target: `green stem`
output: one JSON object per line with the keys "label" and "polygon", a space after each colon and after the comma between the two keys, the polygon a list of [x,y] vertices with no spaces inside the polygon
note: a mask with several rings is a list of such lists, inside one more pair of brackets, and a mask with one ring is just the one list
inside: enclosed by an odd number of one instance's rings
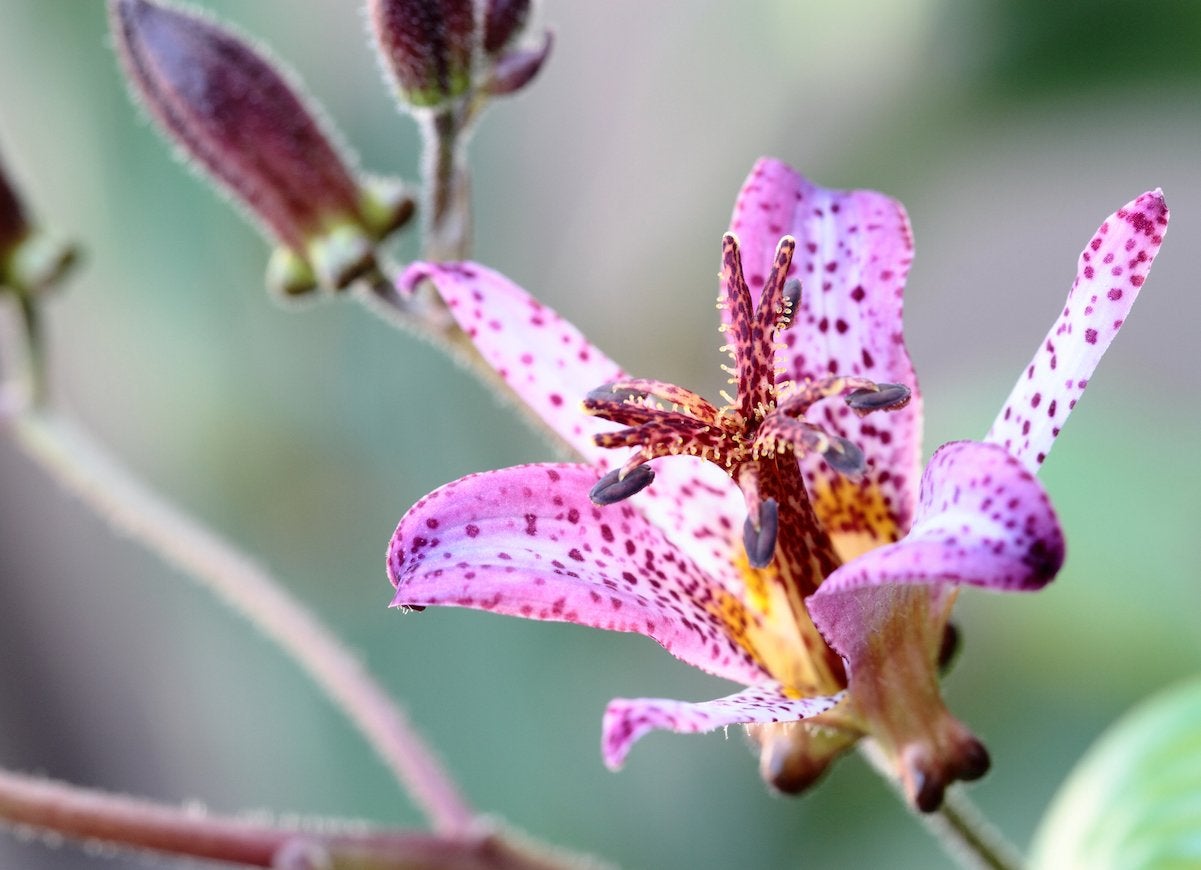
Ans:
{"label": "green stem", "polygon": [[[1024,863],[1016,847],[1009,843],[960,789],[955,786],[947,790],[942,806],[936,812],[927,814],[913,810],[916,816],[935,837],[946,853],[963,867],[975,870],[1019,870]],[[905,803],[903,789],[895,777],[891,766],[878,746],[868,738],[859,742],[860,751],[881,776],[888,780]]]}
{"label": "green stem", "polygon": [[360,731],[439,832],[460,832],[472,828],[476,817],[430,748],[412,727],[405,713],[329,630],[261,566],[231,544],[145,486],[78,429],[53,413],[30,411],[10,421],[11,434],[24,452],[84,503],[110,523],[200,583],[252,622],[294,659]]}

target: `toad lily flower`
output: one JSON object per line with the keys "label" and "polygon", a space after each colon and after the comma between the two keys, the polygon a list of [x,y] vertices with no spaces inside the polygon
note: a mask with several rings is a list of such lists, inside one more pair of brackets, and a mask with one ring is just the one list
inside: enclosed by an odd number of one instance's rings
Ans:
{"label": "toad lily flower", "polygon": [[[1066,305],[985,439],[940,446],[923,473],[920,464],[921,398],[902,336],[902,293],[913,245],[901,204],[875,192],[823,190],[776,160],[758,162],[739,195],[722,256],[720,305],[736,391],[721,409],[681,387],[626,375],[561,318],[500,275],[476,264],[413,264],[401,278],[402,289],[431,280],[489,364],[585,461],[579,464],[537,464],[468,476],[427,495],[402,518],[387,553],[396,606],[450,605],[647,635],[687,663],[747,688],[702,704],[662,699],[615,699],[603,717],[603,755],[609,767],[620,767],[632,743],[653,728],[692,733],[745,723],[759,745],[763,776],[781,790],[799,791],[862,736],[874,738],[918,809],[935,810],[950,782],[981,776],[989,765],[985,748],[944,706],[937,677],[949,636],[948,617],[959,585],[1009,591],[1040,589],[1056,575],[1065,554],[1059,522],[1035,473],[1140,289],[1166,230],[1168,212],[1159,191],[1144,194],[1106,220],[1085,249]],[[614,465],[610,448],[633,448],[633,455]]]}

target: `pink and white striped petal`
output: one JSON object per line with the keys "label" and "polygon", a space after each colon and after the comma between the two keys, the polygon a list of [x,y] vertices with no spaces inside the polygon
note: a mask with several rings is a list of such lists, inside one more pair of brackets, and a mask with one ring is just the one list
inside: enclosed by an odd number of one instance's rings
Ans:
{"label": "pink and white striped petal", "polygon": [[749,688],[727,697],[707,702],[694,703],[665,699],[613,699],[605,711],[602,729],[602,753],[606,765],[613,771],[621,767],[633,743],[652,730],[667,730],[679,733],[698,733],[738,724],[764,724],[795,721],[815,716],[833,707],[842,699],[842,695],[796,699],[783,694],[779,683]]}
{"label": "pink and white striped petal", "polygon": [[745,648],[733,640],[719,614],[721,589],[628,502],[601,508],[590,503],[587,493],[600,477],[596,469],[581,464],[538,464],[471,475],[440,488],[421,500],[403,517],[389,545],[387,563],[390,580],[397,589],[393,606],[461,606],[539,620],[570,622],[608,630],[640,633],[652,638],[677,657],[702,670],[750,686],[771,679]]}
{"label": "pink and white striped petal", "polygon": [[1079,258],[1077,275],[1064,308],[1011,393],[984,440],[1004,446],[1032,471],[1038,470],[1101,359],[1124,322],[1146,278],[1166,232],[1170,214],[1160,189],[1145,193],[1116,212],[1104,221]]}
{"label": "pink and white striped petal", "polygon": [[[861,376],[877,382],[905,384],[914,392],[908,407],[883,417],[860,418],[839,402],[828,402],[816,409],[812,420],[858,444],[868,458],[868,473],[846,497],[866,501],[874,487],[882,495],[898,530],[903,533],[911,523],[920,473],[921,397],[902,335],[903,289],[913,254],[912,235],[904,209],[899,202],[870,190],[835,191],[817,186],[780,161],[764,157],[757,162],[736,200],[731,226],[741,243],[745,277],[754,299],[759,300],[780,237],[791,234],[798,242],[789,276],[802,280],[800,305],[791,326],[782,336],[777,361],[787,377],[799,382],[832,374]],[[844,486],[816,457],[801,462],[809,485]]]}
{"label": "pink and white striped petal", "polygon": [[487,362],[521,399],[554,431],[590,462],[604,464],[608,458],[592,441],[592,436],[613,426],[581,413],[579,403],[590,390],[624,375],[618,365],[589,343],[576,327],[502,275],[477,263],[440,263],[414,262],[406,268],[397,281],[402,291],[412,291],[422,280],[431,280],[453,316]]}
{"label": "pink and white striped petal", "polygon": [[[501,274],[476,263],[413,263],[403,272],[397,284],[409,292],[422,280],[431,280],[455,318],[486,360],[532,410],[587,460],[603,470],[622,462],[624,457],[595,445],[594,434],[614,428],[611,423],[583,414],[579,404],[588,393],[601,385],[626,377],[619,366],[595,347],[570,323]],[[657,478],[650,488],[631,500],[683,551],[693,557],[705,570],[732,587],[739,582],[730,557],[745,510],[736,488],[725,473],[710,464],[680,459],[654,464]]]}

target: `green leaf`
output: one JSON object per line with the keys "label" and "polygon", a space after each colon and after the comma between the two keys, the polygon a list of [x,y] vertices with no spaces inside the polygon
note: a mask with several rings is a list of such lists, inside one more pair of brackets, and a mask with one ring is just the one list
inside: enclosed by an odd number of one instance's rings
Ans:
{"label": "green leaf", "polygon": [[1201,867],[1201,679],[1196,679],[1147,700],[1112,726],[1086,754],[1059,791],[1036,834],[1030,866],[1034,870],[1085,868],[1092,870],[1151,868],[1169,870]]}

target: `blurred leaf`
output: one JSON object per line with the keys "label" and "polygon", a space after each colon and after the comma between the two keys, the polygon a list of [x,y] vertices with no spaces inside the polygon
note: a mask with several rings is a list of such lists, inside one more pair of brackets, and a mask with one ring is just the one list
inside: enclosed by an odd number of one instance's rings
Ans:
{"label": "blurred leaf", "polygon": [[1060,790],[1036,833],[1031,868],[1088,868],[1092,870],[1144,868],[1193,868],[1201,866],[1201,679],[1195,679],[1148,700],[1114,725],[1088,752]]}
{"label": "blurred leaf", "polygon": [[1174,80],[1194,83],[1201,75],[1201,53],[1195,49],[1201,32],[1201,4],[1183,0],[1162,0],[1152,3],[1133,3],[1128,0],[1063,0],[1051,4],[1040,0],[991,0],[978,4],[947,4],[948,18],[945,38],[964,44],[958,48],[963,61],[983,74],[984,81],[1000,91],[1026,99],[1038,92],[1092,90],[1125,85],[1161,84]]}

